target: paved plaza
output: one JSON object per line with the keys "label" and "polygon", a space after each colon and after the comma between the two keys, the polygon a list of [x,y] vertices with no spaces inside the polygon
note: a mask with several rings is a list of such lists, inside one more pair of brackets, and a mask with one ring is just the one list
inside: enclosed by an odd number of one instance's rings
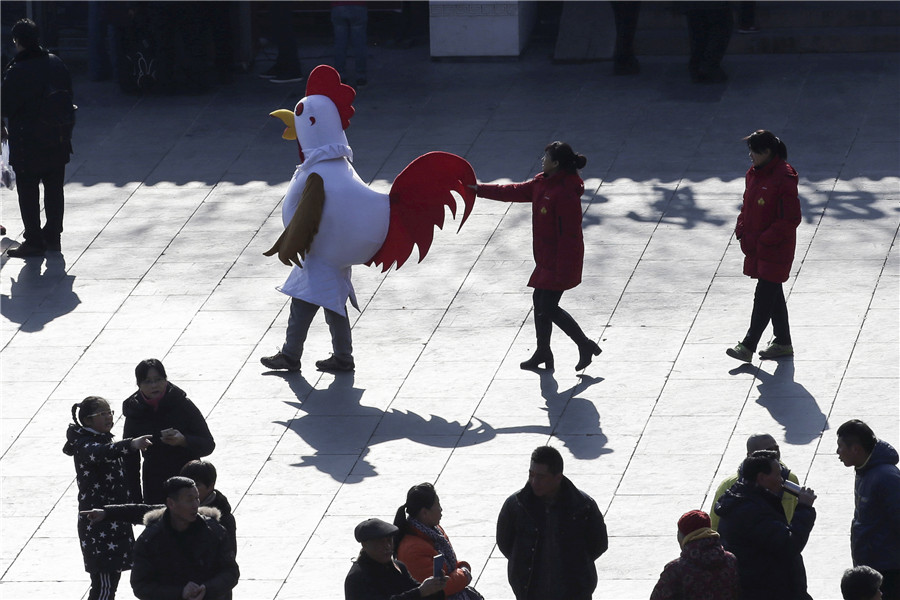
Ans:
{"label": "paved plaza", "polygon": [[[219,487],[235,507],[241,575],[236,600],[338,600],[357,547],[352,527],[366,517],[391,518],[412,484],[433,481],[442,500],[444,525],[460,558],[472,564],[476,587],[490,600],[511,600],[504,559],[494,543],[495,520],[504,498],[525,484],[530,450],[547,442],[563,452],[566,476],[597,500],[609,526],[609,549],[598,561],[597,599],[646,599],[665,563],[679,554],[675,522],[686,510],[709,507],[713,490],[739,465],[749,433],[768,431],[780,442],[784,462],[817,493],[818,519],[804,554],[812,597],[838,600],[840,574],[850,565],[849,528],[853,507],[853,473],[835,457],[835,430],[845,419],[861,418],[894,447],[900,443],[900,252],[900,56],[891,53],[728,56],[728,85],[690,85],[684,57],[645,57],[639,77],[611,78],[608,64],[555,65],[540,45],[515,62],[432,62],[425,46],[400,51],[371,47],[369,85],[359,90],[348,135],[360,176],[382,192],[412,159],[433,149],[454,152],[471,162],[480,182],[521,181],[536,173],[544,145],[559,138],[586,155],[584,207],[585,266],[582,286],[564,294],[562,303],[604,351],[582,374],[574,371],[577,347],[555,331],[556,372],[525,372],[517,365],[532,352],[530,207],[479,199],[462,231],[449,219],[423,262],[387,272],[360,265],[353,273],[362,312],[351,312],[357,371],[336,376],[317,372],[312,364],[330,353],[330,338],[321,314],[311,329],[301,373],[267,373],[258,360],[281,346],[289,300],[275,289],[289,269],[263,254],[281,232],[281,200],[298,159],[294,144],[281,140],[282,124],[266,115],[304,97],[303,84],[276,85],[248,74],[206,95],[133,97],[76,73],[76,153],[67,170],[64,251],[28,261],[1,257],[2,302],[0,594],[5,600],[84,598],[89,586],[76,535],[76,489],[72,459],[61,452],[72,404],[89,395],[103,395],[117,411],[116,435],[122,433],[121,402],[134,391],[133,368],[140,359],[156,356],[204,414],[218,445],[209,459],[219,468]],[[748,326],[754,282],[741,274],[742,254],[732,234],[749,159],[741,138],[757,128],[771,129],[785,141],[799,176],[803,215],[792,276],[786,285],[797,358],[742,365],[724,354]],[[4,249],[22,233],[15,193],[2,191]],[[304,68],[330,61],[326,50],[305,49]],[[133,599],[126,573],[118,598]]]}

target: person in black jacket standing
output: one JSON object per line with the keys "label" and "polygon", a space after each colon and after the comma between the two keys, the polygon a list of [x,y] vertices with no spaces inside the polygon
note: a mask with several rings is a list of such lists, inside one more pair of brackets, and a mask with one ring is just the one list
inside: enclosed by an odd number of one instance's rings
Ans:
{"label": "person in black jacket standing", "polygon": [[[46,250],[60,251],[60,237],[63,230],[65,164],[69,162],[72,151],[71,130],[74,125],[74,106],[72,102],[72,83],[70,73],[61,59],[40,46],[38,26],[29,19],[21,19],[11,28],[17,54],[4,72],[2,83],[2,117],[8,119],[10,162],[16,173],[18,201],[25,231],[23,243],[7,251],[8,256],[21,258],[43,255]],[[46,225],[41,229],[40,200],[40,187],[43,183]]]}
{"label": "person in black jacket standing", "polygon": [[563,474],[563,459],[555,448],[543,446],[534,450],[531,456],[528,483],[505,501],[498,518],[496,539],[498,548],[508,560],[508,580],[517,600],[590,600],[597,583],[595,560],[608,549],[607,531],[603,517],[595,501],[585,493],[579,490]]}
{"label": "person in black jacket standing", "polygon": [[144,519],[145,528],[134,545],[131,583],[135,596],[141,600],[164,600],[178,598],[189,600],[231,600],[233,588],[237,585],[240,574],[233,547],[224,528],[218,522],[219,511],[212,508],[200,508],[199,493],[192,479],[176,476],[165,481],[166,508],[147,513]]}
{"label": "person in black jacket standing", "polygon": [[203,416],[183,390],[168,381],[164,365],[157,359],[144,359],[134,370],[139,390],[123,402],[124,426],[124,438],[151,434],[153,445],[143,452],[143,468],[140,476],[140,457],[136,455],[126,457],[126,475],[128,479],[130,501],[148,504],[161,504],[165,502],[164,484],[168,478],[177,475],[188,462],[207,456],[213,452],[216,444]]}
{"label": "person in black jacket standing", "polygon": [[812,505],[816,498],[814,491],[805,487],[801,488],[792,521],[788,524],[781,502],[784,482],[776,452],[763,450],[754,452],[741,464],[741,478],[716,502],[715,511],[720,516],[719,531],[724,548],[736,556],[741,586],[741,600],[812,600],[807,591],[807,577],[801,553],[807,542],[816,518],[816,512]]}

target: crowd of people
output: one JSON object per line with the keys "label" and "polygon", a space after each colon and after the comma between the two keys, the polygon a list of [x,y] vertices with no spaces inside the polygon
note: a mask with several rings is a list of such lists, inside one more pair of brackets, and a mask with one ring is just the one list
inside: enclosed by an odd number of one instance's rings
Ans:
{"label": "crowd of people", "polygon": [[[114,412],[107,400],[93,395],[74,405],[63,452],[74,458],[78,488],[78,530],[85,566],[91,581],[90,600],[113,599],[123,571],[131,569],[131,586],[139,599],[229,599],[238,580],[236,523],[228,500],[217,488],[216,468],[206,459],[217,447],[204,418],[184,391],[169,381],[162,362],[147,358],[135,366],[136,392],[123,402],[124,439],[113,438]],[[802,553],[816,523],[815,495],[782,463],[779,445],[770,434],[757,434],[747,439],[747,455],[735,474],[720,484],[708,513],[692,508],[676,522],[681,556],[665,565],[651,599],[810,600]],[[508,583],[518,600],[589,600],[598,584],[595,563],[608,547],[606,524],[597,503],[563,474],[563,458],[556,449],[543,445],[532,452],[526,485],[506,499],[496,520],[496,545],[508,562]],[[528,285],[533,288],[535,351],[520,367],[554,369],[550,340],[554,324],[576,344],[580,356],[575,370],[583,370],[602,350],[559,304],[564,291],[581,284],[584,252],[580,198],[585,188],[579,173],[588,160],[561,141],[545,146],[540,173],[527,182],[503,185],[479,184],[470,186],[481,198],[531,203],[535,268]],[[71,121],[42,122],[39,118],[48,84],[73,111],[70,78],[61,61],[39,46],[35,23],[24,19],[12,30],[19,53],[4,77],[3,112],[9,111],[11,161],[17,173],[26,240],[7,254],[23,258],[59,249],[63,209],[62,182],[71,149]],[[743,273],[757,281],[748,332],[727,355],[749,363],[770,322],[775,339],[758,354],[763,360],[790,357],[794,354],[782,285],[790,275],[800,217],[796,170],[787,162],[787,146],[770,131],[758,130],[745,138],[752,164],[746,175],[744,200],[734,231],[745,257]],[[410,489],[392,524],[373,517],[357,525],[354,534],[362,549],[344,582],[347,600],[381,600],[426,597],[479,600],[471,564],[459,559],[441,522],[443,511],[434,485],[425,482]],[[846,571],[840,587],[847,600],[900,599],[900,474],[897,451],[860,420],[850,420],[837,429],[839,460],[856,471],[855,508],[851,528],[852,569]],[[322,371],[354,370],[348,322],[332,357],[316,365]],[[279,355],[262,360],[271,369],[299,370],[302,339],[292,345],[287,341]],[[39,183],[44,185],[46,226],[40,227]],[[51,131],[49,143],[35,134],[35,123]],[[364,82],[364,58],[357,61],[357,83]],[[146,526],[136,541],[130,525],[136,523]],[[349,15],[342,27],[354,30]],[[303,308],[314,315],[318,304]]]}

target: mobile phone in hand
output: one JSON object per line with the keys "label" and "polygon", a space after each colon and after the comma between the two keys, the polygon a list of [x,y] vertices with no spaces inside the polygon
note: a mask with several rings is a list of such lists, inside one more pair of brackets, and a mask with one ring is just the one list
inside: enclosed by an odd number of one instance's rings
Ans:
{"label": "mobile phone in hand", "polygon": [[443,576],[443,572],[444,558],[443,554],[438,554],[433,557],[433,575],[435,578],[439,578]]}

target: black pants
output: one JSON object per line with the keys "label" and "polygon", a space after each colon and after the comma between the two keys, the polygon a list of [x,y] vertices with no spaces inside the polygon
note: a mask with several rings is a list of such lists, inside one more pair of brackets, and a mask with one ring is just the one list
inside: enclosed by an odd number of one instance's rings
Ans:
{"label": "black pants", "polygon": [[883,577],[883,581],[881,586],[881,590],[883,595],[883,600],[900,600],[900,569],[883,570],[879,570]]}
{"label": "black pants", "polygon": [[754,296],[754,300],[750,326],[742,342],[750,351],[755,351],[763,333],[771,320],[775,337],[774,343],[785,345],[791,345],[791,339],[788,315],[782,284],[764,280],[758,279]]}
{"label": "black pants", "polygon": [[[63,187],[65,175],[65,163],[37,172],[24,172],[16,174],[17,193],[23,224],[25,228],[24,237],[29,244],[42,247],[46,245],[43,239],[52,240],[58,240],[63,229],[64,199]],[[40,207],[40,186],[42,182],[44,189],[44,203],[46,215],[46,224],[42,233]]]}
{"label": "black pants", "polygon": [[733,25],[732,9],[728,2],[704,2],[702,3],[690,3],[690,8],[685,11],[687,19],[690,47],[690,60],[689,64],[692,75],[705,75],[720,68],[720,64],[726,53],[731,36]]}
{"label": "black pants", "polygon": [[581,345],[587,342],[587,338],[578,324],[571,315],[558,306],[564,291],[535,289],[533,293],[534,321],[538,348],[549,348],[553,324],[557,325],[564,332],[577,344]]}
{"label": "black pants", "polygon": [[117,589],[121,576],[121,572],[90,572],[91,580],[91,588],[87,600],[114,600]]}
{"label": "black pants", "polygon": [[614,61],[624,63],[634,58],[634,43],[640,10],[642,3],[635,1],[612,1],[611,4],[614,17],[616,33]]}

